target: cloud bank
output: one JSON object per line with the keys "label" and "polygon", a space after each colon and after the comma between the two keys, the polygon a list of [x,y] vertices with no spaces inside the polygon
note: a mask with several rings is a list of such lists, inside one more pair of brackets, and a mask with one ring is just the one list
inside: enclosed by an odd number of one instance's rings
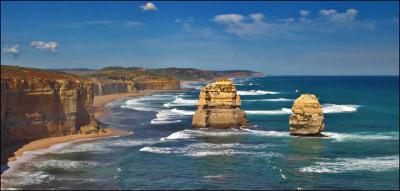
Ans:
{"label": "cloud bank", "polygon": [[335,32],[339,30],[363,29],[374,30],[375,26],[375,22],[366,20],[356,20],[358,10],[351,8],[341,12],[334,9],[322,9],[317,12],[319,13],[312,16],[310,10],[299,10],[299,17],[295,18],[275,19],[271,19],[265,18],[264,14],[260,13],[254,13],[247,15],[232,13],[215,15],[213,18],[214,22],[224,27],[225,32],[244,38],[248,38],[257,36],[270,35],[295,34],[297,33],[310,31],[319,32]]}

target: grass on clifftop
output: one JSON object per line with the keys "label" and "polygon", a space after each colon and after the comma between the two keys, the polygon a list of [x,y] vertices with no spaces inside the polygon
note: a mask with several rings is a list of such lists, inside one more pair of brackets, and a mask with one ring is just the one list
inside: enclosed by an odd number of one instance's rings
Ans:
{"label": "grass on clifftop", "polygon": [[63,72],[58,72],[50,70],[24,67],[7,65],[1,65],[1,79],[6,79],[10,78],[19,79],[32,79],[36,78],[43,79],[54,79],[52,80],[59,79],[78,80],[82,79],[78,76],[72,74],[68,74]]}
{"label": "grass on clifftop", "polygon": [[82,75],[81,77],[86,78],[147,78],[145,79],[152,78],[170,78],[169,76],[165,76],[157,74],[149,70],[143,68],[133,67],[126,68],[122,67],[116,67],[112,66],[114,67],[108,67],[92,72],[91,73]]}

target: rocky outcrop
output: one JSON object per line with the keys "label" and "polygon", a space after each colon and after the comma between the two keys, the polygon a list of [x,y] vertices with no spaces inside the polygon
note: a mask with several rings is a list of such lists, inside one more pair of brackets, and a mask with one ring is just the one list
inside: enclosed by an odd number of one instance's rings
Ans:
{"label": "rocky outcrop", "polygon": [[240,109],[241,102],[240,97],[237,93],[236,89],[231,80],[219,80],[214,83],[212,83],[202,88],[199,96],[199,100],[197,104],[197,109],[193,117],[192,126],[201,128],[202,127],[227,128],[246,126],[248,125],[246,117],[246,113]]}
{"label": "rocky outcrop", "polygon": [[303,94],[294,101],[292,108],[292,114],[289,119],[290,133],[291,135],[312,136],[320,136],[323,129],[324,131],[324,120],[323,111],[321,106],[316,96],[312,94]]}
{"label": "rocky outcrop", "polygon": [[93,89],[93,84],[91,81],[83,80],[75,76],[64,74],[58,74],[53,72],[16,67],[2,67],[1,68],[1,146],[2,150],[7,147],[24,144],[30,141],[42,138],[67,135],[81,132],[84,133],[97,132],[98,128],[94,117],[93,108],[93,100],[94,96]]}
{"label": "rocky outcrop", "polygon": [[135,84],[132,80],[121,78],[92,78],[92,79],[94,83],[94,94],[95,96],[99,95],[103,95],[121,93],[130,93],[137,92],[137,90],[135,86]]}

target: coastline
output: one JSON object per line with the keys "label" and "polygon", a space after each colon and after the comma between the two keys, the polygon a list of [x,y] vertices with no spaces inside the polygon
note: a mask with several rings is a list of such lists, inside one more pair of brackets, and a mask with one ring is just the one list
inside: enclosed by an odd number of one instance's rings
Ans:
{"label": "coastline", "polygon": [[[132,134],[134,132],[119,129],[112,127],[105,127],[96,133],[84,134],[74,134],[63,136],[44,138],[32,141],[22,146],[14,152],[14,155],[8,158],[7,163],[15,160],[19,157],[25,152],[30,151],[34,151],[47,148],[57,144],[70,142],[75,141],[83,141],[89,139],[93,139],[109,137],[120,136],[127,136]],[[96,120],[100,121],[106,117],[108,113],[107,104],[114,101],[118,99],[129,97],[139,97],[149,95],[154,93],[169,92],[175,92],[182,91],[182,89],[177,90],[145,90],[133,93],[110,94],[106,95],[96,96],[94,98],[93,107],[95,111],[95,116]]]}

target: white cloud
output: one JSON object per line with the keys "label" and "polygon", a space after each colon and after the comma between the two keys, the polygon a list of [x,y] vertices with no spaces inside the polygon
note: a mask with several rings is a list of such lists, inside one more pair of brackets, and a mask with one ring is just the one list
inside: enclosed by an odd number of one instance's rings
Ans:
{"label": "white cloud", "polygon": [[320,14],[329,21],[334,22],[343,23],[350,22],[354,20],[358,12],[357,10],[353,9],[347,9],[346,12],[338,12],[337,10],[333,9],[322,9],[321,11],[320,9]]}
{"label": "white cloud", "polygon": [[141,10],[148,11],[156,11],[157,9],[157,8],[153,3],[149,2],[148,1],[145,5],[139,6],[143,9]]}
{"label": "white cloud", "polygon": [[19,45],[15,44],[16,45],[12,45],[10,48],[6,47],[2,49],[2,52],[13,55],[13,56],[18,57],[19,53],[20,53],[19,49]]}
{"label": "white cloud", "polygon": [[267,28],[267,23],[262,21],[264,15],[260,13],[254,13],[247,16],[244,16],[240,14],[225,14],[217,15],[214,17],[214,21],[220,24],[225,26],[225,31],[232,34],[242,37],[246,38],[252,36],[256,36],[265,33]]}
{"label": "white cloud", "polygon": [[370,20],[357,20],[356,17],[359,12],[355,9],[350,8],[345,11],[341,12],[334,9],[325,9],[319,10],[319,14],[312,17],[310,16],[311,10],[300,10],[298,18],[267,19],[265,19],[263,13],[255,13],[247,15],[243,15],[235,13],[226,14],[222,14],[214,16],[213,21],[223,26],[225,31],[225,32],[233,34],[240,37],[246,38],[255,36],[288,35],[296,35],[296,33],[315,31],[318,32],[336,32],[339,30],[346,30],[348,31],[361,29],[374,30],[375,26],[375,22]]}
{"label": "white cloud", "polygon": [[300,12],[299,12],[301,16],[305,17],[303,16],[307,16],[312,12],[308,10],[300,10]]}
{"label": "white cloud", "polygon": [[253,13],[255,14],[250,14],[250,18],[254,20],[256,22],[261,22],[264,16],[263,14],[259,13]]}
{"label": "white cloud", "polygon": [[214,17],[214,21],[216,21],[216,22],[225,24],[228,23],[228,24],[231,23],[241,23],[241,21],[242,21],[244,17],[242,15],[238,14],[220,14],[222,15],[217,15]]}
{"label": "white cloud", "polygon": [[58,43],[56,42],[51,42],[37,41],[33,41],[29,44],[33,47],[38,48],[36,49],[41,49],[46,50],[53,53],[57,51],[56,50],[60,47]]}

